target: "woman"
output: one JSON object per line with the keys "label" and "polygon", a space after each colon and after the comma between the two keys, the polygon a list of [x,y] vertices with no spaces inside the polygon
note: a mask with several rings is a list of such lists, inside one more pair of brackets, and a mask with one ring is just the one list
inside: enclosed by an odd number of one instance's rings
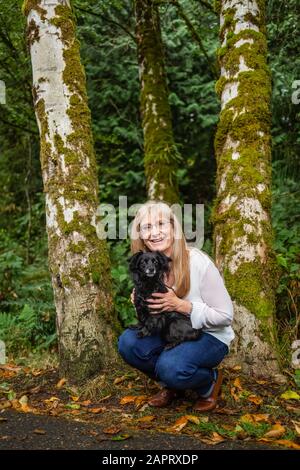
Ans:
{"label": "woman", "polygon": [[161,407],[169,404],[175,397],[184,396],[184,389],[194,389],[197,394],[197,400],[193,408],[198,411],[207,411],[215,408],[222,381],[222,372],[216,368],[229,352],[229,346],[235,335],[231,326],[233,318],[233,306],[219,271],[210,257],[196,247],[188,247],[180,224],[175,214],[167,203],[150,200],[141,206],[133,221],[131,229],[131,250],[133,254],[140,250],[147,251],[161,251],[171,258],[169,275],[165,280],[169,292],[153,294],[152,298],[147,299],[150,309],[155,309],[161,312],[176,311],[190,317],[193,328],[202,329],[202,333],[198,339],[193,341],[185,341],[170,350],[163,351],[165,341],[158,335],[138,338],[135,330],[127,328],[118,338],[118,351],[126,362],[160,383],[163,388],[147,402],[153,406]]}

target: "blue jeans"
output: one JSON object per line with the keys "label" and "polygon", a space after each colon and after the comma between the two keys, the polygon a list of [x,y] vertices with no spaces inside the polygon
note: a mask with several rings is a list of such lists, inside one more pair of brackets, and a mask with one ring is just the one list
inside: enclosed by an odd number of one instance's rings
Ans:
{"label": "blue jeans", "polygon": [[214,379],[213,369],[219,364],[228,353],[229,349],[227,345],[209,333],[203,332],[197,340],[189,341],[185,341],[171,349],[164,351],[163,348],[166,343],[159,335],[154,335],[141,338],[137,337],[137,330],[126,328],[118,338],[118,349],[119,353],[128,364],[141,371],[151,378],[163,382],[167,387],[179,390],[190,389],[196,390],[199,395],[204,394],[209,391]]}

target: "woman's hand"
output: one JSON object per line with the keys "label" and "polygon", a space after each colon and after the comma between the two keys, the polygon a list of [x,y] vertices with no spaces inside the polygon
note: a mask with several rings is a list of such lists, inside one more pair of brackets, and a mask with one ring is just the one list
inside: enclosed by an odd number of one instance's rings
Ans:
{"label": "woman's hand", "polygon": [[[172,289],[167,287],[168,292],[164,293],[153,293],[152,295],[155,299],[150,298],[145,300],[148,302],[148,306],[151,314],[158,314],[162,312],[167,312],[176,311],[180,313],[187,314],[190,312],[192,306],[191,302],[180,299],[175,293]],[[153,311],[152,313],[150,309],[160,310],[159,312]]]}

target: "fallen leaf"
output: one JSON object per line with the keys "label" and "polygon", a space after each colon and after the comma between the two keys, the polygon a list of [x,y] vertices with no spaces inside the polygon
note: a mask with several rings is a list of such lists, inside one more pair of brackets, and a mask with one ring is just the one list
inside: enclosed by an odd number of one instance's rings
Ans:
{"label": "fallen leaf", "polygon": [[61,378],[57,384],[56,383],[56,388],[61,389],[66,382],[67,382],[66,378],[62,378],[62,380]]}
{"label": "fallen leaf", "polygon": [[215,445],[220,443],[221,442],[225,441],[226,439],[216,432],[213,432],[211,437],[207,438],[200,438],[201,442],[211,445]]}
{"label": "fallen leaf", "polygon": [[86,400],[79,403],[83,406],[89,406],[91,404],[91,400]]}
{"label": "fallen leaf", "polygon": [[185,427],[188,422],[188,420],[186,416],[183,416],[176,420],[175,424],[167,429],[168,431],[173,432],[179,432]]}
{"label": "fallen leaf", "polygon": [[57,397],[53,396],[51,398],[43,400],[45,401],[44,402],[50,403],[61,400]]}
{"label": "fallen leaf", "polygon": [[241,390],[242,390],[242,386],[240,380],[240,378],[238,377],[234,380],[233,385],[233,386]]}
{"label": "fallen leaf", "polygon": [[32,370],[31,373],[33,376],[38,376],[42,374],[43,372],[43,370]]}
{"label": "fallen leaf", "polygon": [[8,399],[7,401],[1,402],[0,403],[0,410],[5,409],[12,407],[12,405],[10,401]]}
{"label": "fallen leaf", "polygon": [[101,413],[102,412],[106,410],[106,408],[104,407],[99,407],[95,408],[90,408],[89,407],[88,412],[95,414]]}
{"label": "fallen leaf", "polygon": [[192,422],[196,424],[200,424],[201,420],[199,417],[192,415],[187,415],[185,416],[188,420],[188,421]]}
{"label": "fallen leaf", "polygon": [[37,434],[42,435],[46,434],[46,431],[42,429],[34,429],[33,433]]}
{"label": "fallen leaf", "polygon": [[120,403],[122,405],[129,403],[135,402],[136,398],[136,396],[128,396],[121,398]]}
{"label": "fallen leaf", "polygon": [[249,395],[248,398],[249,401],[252,402],[257,405],[261,404],[263,401],[263,399],[262,398],[257,396],[253,394],[251,395]]}
{"label": "fallen leaf", "polygon": [[104,429],[103,430],[102,432],[106,434],[117,434],[121,429],[121,427],[113,426],[112,427]]}
{"label": "fallen leaf", "polygon": [[242,416],[241,415],[240,421],[245,422],[251,423],[251,424],[259,422],[268,422],[269,418],[269,414],[246,414]]}
{"label": "fallen leaf", "polygon": [[141,417],[136,420],[139,422],[150,422],[154,420],[155,418],[155,416],[151,415],[147,415],[142,417]]}
{"label": "fallen leaf", "polygon": [[72,401],[77,402],[79,400],[79,396],[71,396]]}
{"label": "fallen leaf", "polygon": [[295,449],[300,450],[300,445],[289,440],[283,439],[281,440],[277,440],[273,442],[275,442],[286,447],[292,448]]}
{"label": "fallen leaf", "polygon": [[300,434],[300,422],[298,421],[292,420],[292,422],[294,425],[296,431],[299,436]]}
{"label": "fallen leaf", "polygon": [[113,384],[116,385],[126,380],[129,377],[126,375],[121,376],[123,377],[118,377],[114,380]]}
{"label": "fallen leaf", "polygon": [[263,435],[264,438],[278,438],[282,436],[285,432],[286,431],[284,427],[279,423],[277,423],[272,426],[272,427],[268,432]]}
{"label": "fallen leaf", "polygon": [[296,392],[291,390],[287,390],[287,391],[281,394],[280,397],[281,398],[288,400],[290,399],[294,399],[299,400],[300,398],[299,394]]}
{"label": "fallen leaf", "polygon": [[284,439],[279,440],[275,440],[266,438],[260,438],[259,441],[268,442],[270,442],[285,446],[286,447],[295,449],[299,450],[300,449],[300,445],[295,443],[292,441]]}
{"label": "fallen leaf", "polygon": [[19,402],[21,405],[28,404],[28,397],[25,395],[23,395],[19,400]]}

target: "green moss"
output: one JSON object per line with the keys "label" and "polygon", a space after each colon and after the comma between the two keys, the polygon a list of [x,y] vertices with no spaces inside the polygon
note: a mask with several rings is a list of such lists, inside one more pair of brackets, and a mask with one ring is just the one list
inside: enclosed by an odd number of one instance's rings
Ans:
{"label": "green moss", "polygon": [[172,125],[172,119],[168,95],[169,94],[165,69],[158,12],[156,7],[148,0],[144,1],[138,0],[136,4],[137,21],[138,56],[140,67],[143,63],[143,69],[141,79],[140,106],[144,136],[144,147],[145,153],[144,164],[148,190],[154,179],[158,183],[152,196],[155,200],[161,197],[172,204],[179,202],[179,196],[177,180],[177,171],[179,163],[183,162],[174,140]]}
{"label": "green moss", "polygon": [[46,10],[41,7],[40,4],[41,3],[40,0],[25,0],[22,5],[22,10],[23,14],[27,17],[29,14],[31,10],[36,10],[40,15],[42,20],[45,20]]}
{"label": "green moss", "polygon": [[[219,65],[227,71],[229,78],[222,76],[216,84],[216,92],[221,97],[225,85],[238,82],[238,95],[227,103],[221,112],[215,139],[215,151],[218,164],[216,182],[218,188],[226,174],[226,185],[215,199],[211,214],[211,222],[215,225],[214,242],[215,247],[217,235],[221,240],[218,250],[218,256],[223,260],[225,281],[232,298],[255,314],[261,321],[262,335],[271,341],[270,327],[275,309],[274,295],[278,277],[276,262],[272,249],[273,235],[270,220],[260,221],[258,227],[255,219],[243,218],[238,207],[247,197],[258,201],[266,214],[270,214],[271,208],[271,142],[270,137],[271,115],[270,109],[271,89],[270,73],[267,64],[267,46],[264,25],[264,10],[254,18],[250,13],[246,18],[260,28],[258,32],[250,29],[233,34],[236,22],[234,8],[224,12],[225,18],[224,26],[220,32],[220,40],[227,39],[218,52]],[[239,254],[236,250],[237,241],[246,236],[249,245],[256,248],[261,242],[264,246],[265,261],[258,256],[253,262],[243,258],[241,252],[237,270],[233,274],[228,267],[228,261]],[[239,72],[240,57],[243,57],[246,66],[252,70]],[[228,196],[237,198],[229,207],[224,207],[224,200]],[[234,144],[234,150],[239,158],[232,159],[233,149],[227,147],[231,140]],[[251,41],[236,47],[237,42],[242,39]],[[245,229],[245,224],[251,225],[254,230],[249,233]],[[258,184],[265,184],[263,192],[258,190]],[[264,2],[260,2],[260,6],[264,9]]]}
{"label": "green moss", "polygon": [[33,42],[39,41],[40,37],[39,33],[39,29],[34,19],[31,19],[27,26],[26,36],[27,38],[27,47],[29,48],[35,43]]}
{"label": "green moss", "polygon": [[[101,307],[98,314],[115,327],[119,324],[114,310],[111,296],[112,288],[112,283],[110,275],[110,261],[105,240],[99,239],[92,221],[98,205],[98,189],[97,170],[91,130],[91,118],[87,100],[85,73],[80,61],[80,45],[75,36],[74,20],[71,9],[64,5],[58,5],[55,10],[56,16],[51,21],[57,28],[64,45],[63,54],[65,61],[65,68],[63,72],[63,79],[71,94],[70,105],[67,111],[71,124],[73,132],[65,137],[56,132],[51,146],[50,141],[48,118],[44,100],[38,98],[38,89],[33,90],[34,102],[40,125],[41,149],[41,160],[43,175],[48,175],[44,182],[44,191],[51,199],[57,211],[56,220],[58,227],[48,227],[49,251],[49,266],[53,277],[60,273],[60,265],[65,263],[63,259],[57,259],[57,253],[62,253],[66,257],[73,253],[77,255],[74,260],[78,259],[78,255],[85,259],[88,263],[77,263],[60,277],[63,286],[77,285],[84,286],[94,283],[101,284]],[[65,222],[63,210],[59,198],[64,197],[67,206],[80,202],[88,212],[74,211],[71,222]],[[77,243],[74,242],[74,232],[78,232],[83,239]],[[67,168],[67,172],[61,172],[62,159]],[[62,250],[62,242],[65,248]]]}

